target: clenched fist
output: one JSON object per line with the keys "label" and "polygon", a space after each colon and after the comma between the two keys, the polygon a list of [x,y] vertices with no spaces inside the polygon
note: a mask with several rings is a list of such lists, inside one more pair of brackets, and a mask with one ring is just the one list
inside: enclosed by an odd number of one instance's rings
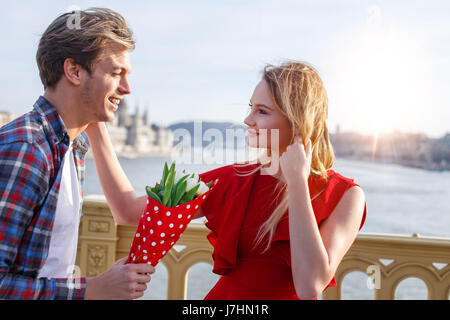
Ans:
{"label": "clenched fist", "polygon": [[310,139],[305,147],[300,137],[295,136],[294,141],[291,145],[289,145],[283,153],[280,158],[280,166],[283,176],[285,180],[288,185],[298,182],[307,182],[310,173],[312,153],[311,150],[311,143]]}

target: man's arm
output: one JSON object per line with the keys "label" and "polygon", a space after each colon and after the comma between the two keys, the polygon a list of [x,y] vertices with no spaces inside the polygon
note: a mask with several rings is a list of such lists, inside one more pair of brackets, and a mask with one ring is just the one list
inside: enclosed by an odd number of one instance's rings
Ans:
{"label": "man's arm", "polygon": [[[12,270],[25,234],[34,217],[36,208],[40,207],[46,199],[49,188],[49,165],[43,152],[31,144],[20,142],[0,145],[0,274],[0,298],[5,299],[65,299],[82,298],[85,286],[85,279],[78,279],[78,286],[74,286],[65,279],[39,279],[19,274]],[[29,257],[30,261],[22,261],[23,264],[38,263],[40,251],[31,249],[28,253],[20,257]]]}

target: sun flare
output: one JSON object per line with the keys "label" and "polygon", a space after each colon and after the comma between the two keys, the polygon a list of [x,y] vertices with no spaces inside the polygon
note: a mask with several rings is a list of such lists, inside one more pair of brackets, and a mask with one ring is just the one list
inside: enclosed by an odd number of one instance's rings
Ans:
{"label": "sun flare", "polygon": [[355,124],[354,129],[364,133],[376,135],[397,130],[414,131],[415,124],[419,123],[421,112],[426,112],[427,100],[427,70],[421,46],[411,35],[400,31],[394,26],[384,28],[378,25],[369,27],[350,40],[345,41],[341,45],[341,53],[339,59],[339,70],[338,74],[339,82],[336,102],[347,108],[347,115]]}

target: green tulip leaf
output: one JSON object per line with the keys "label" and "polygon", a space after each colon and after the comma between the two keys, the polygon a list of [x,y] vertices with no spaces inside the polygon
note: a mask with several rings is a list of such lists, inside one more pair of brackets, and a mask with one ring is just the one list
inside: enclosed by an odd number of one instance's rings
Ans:
{"label": "green tulip leaf", "polygon": [[174,163],[173,163],[169,171],[165,187],[165,192],[162,200],[163,200],[162,204],[166,206],[169,201],[171,193],[173,186],[175,176]]}
{"label": "green tulip leaf", "polygon": [[178,205],[184,194],[185,194],[187,185],[187,181],[183,181],[178,187],[176,192],[175,195],[174,201],[172,204],[173,206]]}
{"label": "green tulip leaf", "polygon": [[156,201],[160,203],[161,203],[161,199],[160,198],[156,193],[152,191],[150,187],[147,186],[146,189],[147,195],[152,198]]}
{"label": "green tulip leaf", "polygon": [[196,193],[200,186],[200,184],[198,184],[195,186],[187,192],[185,194],[181,200],[181,203],[185,203],[191,201],[195,197],[195,193]]}

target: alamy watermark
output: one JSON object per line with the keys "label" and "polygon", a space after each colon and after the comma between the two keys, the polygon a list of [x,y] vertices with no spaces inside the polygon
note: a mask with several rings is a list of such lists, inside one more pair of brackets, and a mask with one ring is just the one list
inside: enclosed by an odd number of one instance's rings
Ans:
{"label": "alamy watermark", "polygon": [[369,265],[366,270],[366,272],[369,276],[366,283],[368,289],[372,289],[370,290],[377,289],[381,289],[381,275],[380,266],[378,265]]}
{"label": "alamy watermark", "polygon": [[[191,165],[222,165],[239,162],[256,163],[262,151],[270,149],[270,156],[271,164],[264,174],[275,174],[278,168],[280,153],[279,155],[280,140],[279,129],[271,129],[270,132],[266,129],[262,129],[258,130],[258,136],[248,137],[246,129],[240,126],[228,128],[221,130],[214,128],[209,128],[203,131],[203,122],[199,121],[194,123],[193,131],[182,128],[173,131],[173,146],[171,152],[171,158],[179,163]],[[252,146],[249,146],[249,139],[252,139]]]}
{"label": "alamy watermark", "polygon": [[72,5],[68,7],[67,12],[71,12],[66,21],[66,25],[68,29],[72,30],[77,29],[75,30],[80,30],[81,28],[81,8],[75,5]]}
{"label": "alamy watermark", "polygon": [[73,271],[70,269],[72,269],[69,265],[68,270],[70,274],[70,272],[72,273],[72,277],[69,277],[66,282],[67,286],[68,289],[72,290],[77,289],[81,289],[82,285],[81,280],[81,270],[79,266],[78,265],[74,265],[73,267]]}

